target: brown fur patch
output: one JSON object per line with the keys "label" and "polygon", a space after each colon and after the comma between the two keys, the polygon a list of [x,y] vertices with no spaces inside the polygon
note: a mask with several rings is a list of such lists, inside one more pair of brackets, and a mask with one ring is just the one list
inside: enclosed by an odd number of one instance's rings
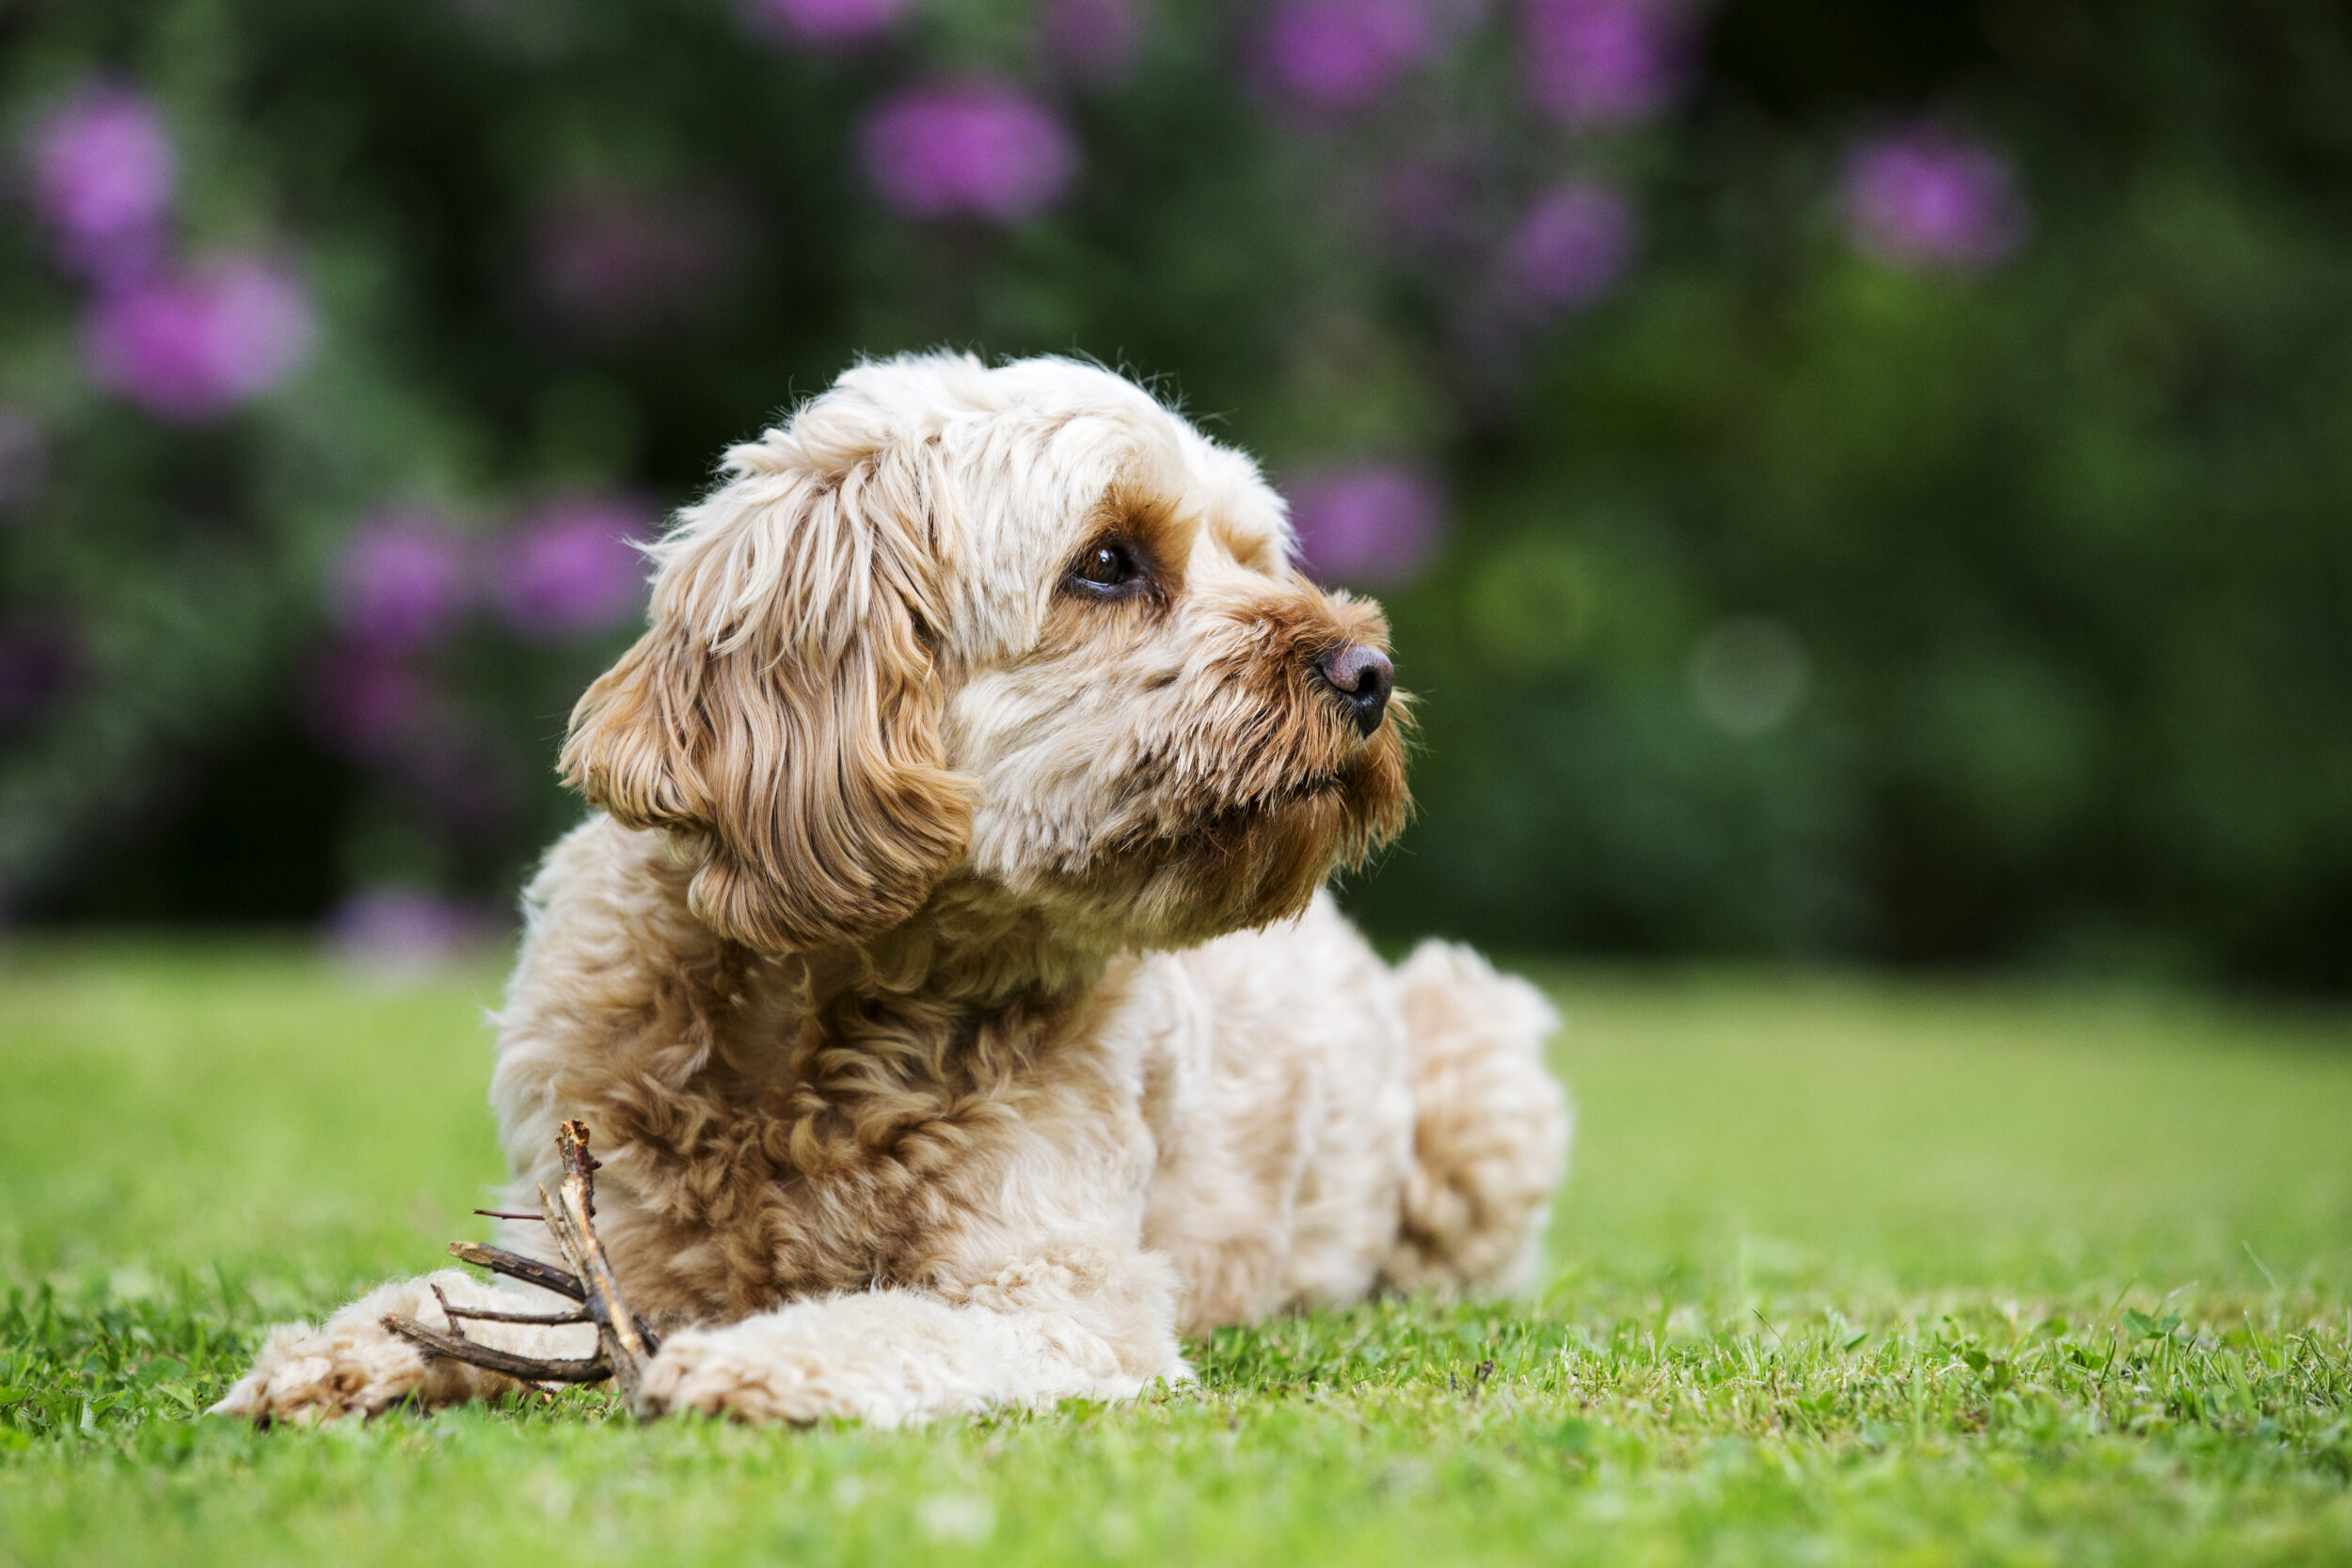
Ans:
{"label": "brown fur patch", "polygon": [[[697,866],[691,895],[694,911],[724,935],[764,951],[800,950],[872,935],[910,916],[961,851],[970,817],[969,784],[943,767],[936,681],[926,636],[936,573],[928,488],[919,454],[871,458],[833,484],[810,473],[740,473],[664,542],[650,630],[580,700],[563,756],[564,780],[626,824],[675,832]],[[747,580],[762,602],[745,604]]]}

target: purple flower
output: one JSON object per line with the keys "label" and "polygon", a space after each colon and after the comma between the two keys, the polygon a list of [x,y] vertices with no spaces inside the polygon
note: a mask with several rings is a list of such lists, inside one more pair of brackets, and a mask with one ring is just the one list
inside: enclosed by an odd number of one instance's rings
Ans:
{"label": "purple flower", "polygon": [[480,908],[422,889],[374,886],[352,894],[329,916],[329,943],[346,958],[369,969],[403,974],[440,968],[490,938],[497,928],[497,921]]}
{"label": "purple flower", "polygon": [[308,291],[290,274],[256,258],[234,257],[198,269],[145,281],[100,298],[86,322],[84,349],[87,365],[97,384],[165,419],[179,422],[203,421],[272,389],[294,371],[307,356],[316,327]]}
{"label": "purple flower", "polygon": [[108,282],[121,282],[151,266],[161,255],[174,184],[176,161],[172,143],[154,107],[144,96],[120,85],[93,82],[50,112],[34,129],[29,150],[31,192],[36,210],[56,236],[62,260],[74,270]]}
{"label": "purple flower", "polygon": [[1134,0],[1047,0],[1041,18],[1040,40],[1044,55],[1059,73],[1070,80],[1094,86],[1109,86],[1122,80],[1134,67],[1145,36],[1145,18]]}
{"label": "purple flower", "polygon": [[469,591],[466,544],[439,515],[421,510],[393,509],[368,520],[354,533],[334,568],[330,595],[335,619],[346,633],[361,644],[389,652],[414,651],[438,641],[465,608]]}
{"label": "purple flower", "polygon": [[866,171],[887,204],[914,218],[968,215],[1000,223],[1014,223],[1043,212],[1063,195],[1076,171],[1078,150],[1063,125],[1049,110],[1009,87],[982,80],[913,87],[887,100],[866,122],[861,140]]}
{"label": "purple flower", "polygon": [[1524,0],[1525,82],[1535,105],[1565,124],[1587,127],[1622,125],[1650,118],[1668,106],[1688,80],[1693,51],[1689,20],[1673,0]]}
{"label": "purple flower", "polygon": [[1613,189],[1593,181],[1560,184],[1541,194],[1505,238],[1499,260],[1499,282],[1505,304],[1520,315],[1541,315],[1588,306],[1606,294],[1626,271],[1638,243],[1638,222],[1627,202]]}
{"label": "purple flower", "polygon": [[1439,542],[1443,528],[1444,499],[1438,483],[1422,470],[1395,464],[1375,462],[1329,471],[1299,483],[1291,492],[1291,517],[1305,566],[1316,578],[1393,583],[1409,580],[1426,562]]}
{"label": "purple flower", "polygon": [[1256,43],[1259,71],[1275,93],[1314,111],[1347,111],[1368,107],[1437,50],[1438,35],[1420,0],[1283,0],[1269,15]]}
{"label": "purple flower", "polygon": [[630,619],[643,606],[647,567],[634,542],[648,536],[652,520],[643,507],[616,498],[577,497],[561,499],[540,509],[501,546],[493,559],[493,589],[499,608],[509,626],[527,639],[543,642],[609,629]]}
{"label": "purple flower", "polygon": [[1867,253],[1899,265],[1982,268],[2004,261],[2021,245],[2028,223],[2026,208],[2008,165],[1991,149],[1931,125],[1914,125],[1864,141],[1850,154],[1844,173],[1843,200],[1848,230],[1855,245]]}
{"label": "purple flower", "polygon": [[675,321],[699,309],[730,268],[739,237],[734,214],[727,204],[707,193],[583,187],[553,197],[539,213],[533,239],[532,272],[538,293],[556,314],[571,322],[624,332]]}
{"label": "purple flower", "polygon": [[302,705],[312,728],[334,748],[354,758],[378,762],[400,752],[426,730],[434,711],[433,696],[421,673],[398,657],[380,649],[348,645],[330,649],[312,665],[304,683]]}
{"label": "purple flower", "polygon": [[11,404],[0,404],[0,516],[22,509],[39,494],[47,473],[47,440],[41,429],[28,414]]}
{"label": "purple flower", "polygon": [[745,9],[754,27],[791,43],[824,49],[847,49],[873,42],[892,30],[900,21],[904,8],[903,0],[745,0]]}

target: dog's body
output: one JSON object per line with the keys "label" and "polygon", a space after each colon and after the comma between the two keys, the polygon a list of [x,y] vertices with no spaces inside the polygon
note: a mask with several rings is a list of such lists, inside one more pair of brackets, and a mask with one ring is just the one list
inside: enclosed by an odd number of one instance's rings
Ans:
{"label": "dog's body", "polygon": [[[1053,359],[998,368],[944,356],[865,366],[761,441],[730,453],[730,479],[660,546],[653,630],[581,702],[565,763],[600,813],[557,846],[527,895],[528,933],[503,1013],[493,1093],[521,1209],[550,1176],[557,1119],[588,1120],[602,1154],[597,1225],[632,1307],[669,1329],[639,1402],[762,1418],[898,1420],[1073,1397],[1119,1398],[1186,1373],[1177,1335],[1390,1289],[1502,1289],[1528,1270],[1566,1148],[1565,1104],[1540,1060],[1550,1014],[1532,989],[1438,943],[1391,971],[1318,891],[1330,869],[1394,832],[1406,801],[1376,612],[1295,577],[1279,505],[1249,466],[1108,372]],[[388,1311],[442,1323],[433,1293],[530,1309],[547,1298],[453,1273],[382,1287],[325,1324],[278,1329],[222,1410],[301,1418],[494,1394],[504,1379],[421,1353],[380,1326]],[[588,1330],[475,1325],[474,1337],[535,1354],[583,1354]],[[525,1223],[504,1243],[548,1256],[548,1238]]]}

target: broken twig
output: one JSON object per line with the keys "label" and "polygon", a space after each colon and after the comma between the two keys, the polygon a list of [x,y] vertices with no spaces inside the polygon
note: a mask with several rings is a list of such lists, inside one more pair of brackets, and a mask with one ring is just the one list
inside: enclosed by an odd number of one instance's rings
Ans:
{"label": "broken twig", "polygon": [[[543,1220],[572,1267],[571,1271],[498,1247],[469,1242],[451,1243],[449,1251],[458,1259],[581,1304],[576,1312],[532,1313],[453,1306],[437,1285],[433,1291],[451,1327],[446,1333],[395,1313],[383,1317],[383,1326],[434,1355],[458,1360],[533,1385],[615,1381],[624,1398],[633,1404],[645,1365],[659,1347],[659,1337],[627,1306],[592,1223],[595,1212],[593,1173],[598,1164],[589,1152],[589,1131],[583,1122],[569,1119],[559,1126],[556,1142],[564,1171],[556,1196],[540,1187],[543,1209],[538,1215],[476,1210],[498,1218]],[[593,1323],[599,1338],[596,1354],[580,1359],[549,1359],[500,1351],[466,1337],[463,1321],[549,1326]]]}
{"label": "broken twig", "polygon": [[604,1381],[612,1375],[612,1368],[600,1350],[596,1356],[579,1359],[553,1359],[531,1357],[499,1351],[455,1334],[446,1334],[397,1314],[388,1314],[381,1321],[387,1329],[424,1348],[429,1354],[459,1360],[529,1383],[587,1383]]}
{"label": "broken twig", "polygon": [[566,1120],[559,1125],[556,1141],[565,1167],[559,1196],[551,1202],[544,1185],[540,1188],[546,1220],[585,1289],[586,1310],[594,1320],[623,1398],[634,1405],[643,1373],[654,1352],[634,1315],[626,1305],[593,1227],[593,1173],[597,1164],[589,1151],[589,1130],[583,1121]]}
{"label": "broken twig", "polygon": [[585,1300],[585,1291],[578,1277],[565,1270],[497,1247],[470,1242],[454,1242],[449,1244],[449,1252],[460,1259],[580,1302]]}
{"label": "broken twig", "polygon": [[523,1324],[558,1326],[586,1323],[594,1321],[585,1311],[542,1314],[513,1312],[458,1307],[444,1303],[444,1312],[450,1319]]}

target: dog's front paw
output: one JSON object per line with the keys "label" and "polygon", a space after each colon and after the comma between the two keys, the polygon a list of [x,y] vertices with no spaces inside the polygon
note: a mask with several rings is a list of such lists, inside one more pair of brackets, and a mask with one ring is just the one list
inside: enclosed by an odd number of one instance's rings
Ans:
{"label": "dog's front paw", "polygon": [[693,1411],[757,1423],[781,1422],[810,1424],[833,1417],[858,1417],[866,1414],[829,1395],[805,1356],[794,1354],[773,1336],[750,1332],[760,1324],[741,1323],[723,1328],[683,1330],[670,1335],[647,1366],[637,1399],[639,1413],[650,1417]]}
{"label": "dog's front paw", "polygon": [[[984,1403],[953,1369],[893,1331],[899,1324],[866,1321],[873,1297],[803,1306],[722,1327],[683,1330],[669,1336],[646,1369],[637,1402],[640,1413],[650,1417],[693,1410],[754,1423],[785,1422],[805,1425],[837,1418],[893,1427]],[[947,1309],[926,1303],[930,1314]]]}
{"label": "dog's front paw", "polygon": [[261,1422],[282,1421],[299,1425],[348,1416],[373,1416],[416,1392],[428,1377],[427,1358],[413,1345],[373,1323],[344,1323],[339,1317],[321,1329],[307,1323],[281,1324],[271,1330],[251,1370],[207,1413],[240,1416]]}
{"label": "dog's front paw", "polygon": [[449,1326],[431,1291],[437,1281],[454,1292],[474,1289],[462,1274],[449,1273],[384,1285],[336,1312],[321,1327],[303,1323],[278,1325],[269,1332],[251,1370],[207,1413],[302,1425],[350,1416],[370,1417],[412,1397],[425,1404],[448,1403],[505,1382],[456,1363],[436,1360],[382,1325],[386,1314],[400,1314],[437,1327]]}

